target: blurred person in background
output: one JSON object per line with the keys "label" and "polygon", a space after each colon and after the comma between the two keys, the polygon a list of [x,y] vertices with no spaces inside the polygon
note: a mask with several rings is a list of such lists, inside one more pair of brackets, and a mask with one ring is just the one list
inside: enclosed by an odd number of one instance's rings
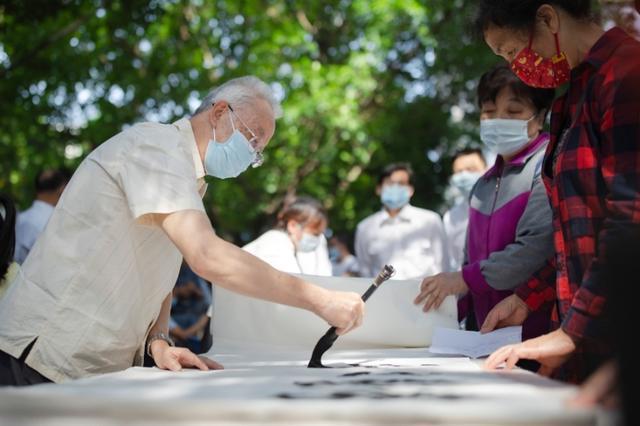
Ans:
{"label": "blurred person in background", "polygon": [[483,152],[479,149],[468,148],[456,152],[452,160],[452,175],[450,179],[450,186],[456,189],[457,196],[454,201],[454,205],[444,214],[443,219],[444,228],[448,239],[450,266],[450,271],[456,271],[460,269],[463,263],[469,214],[469,197],[476,182],[485,172],[487,167]]}
{"label": "blurred person in background", "polygon": [[332,265],[332,272],[334,276],[348,276],[355,277],[359,276],[359,265],[356,257],[352,253],[349,248],[349,240],[347,234],[335,234],[329,240],[329,255]]}
{"label": "blurred person in background", "polygon": [[319,201],[311,197],[301,196],[285,203],[277,215],[277,223],[274,229],[267,231],[255,240],[244,246],[243,249],[266,262],[275,268],[285,272],[311,275],[332,276],[332,269],[328,252],[327,243],[324,233],[328,225],[328,217],[326,212]]}
{"label": "blurred person in background", "polygon": [[379,175],[376,193],[382,204],[382,209],[361,221],[357,226],[355,241],[355,249],[362,277],[375,277],[386,264],[392,264],[396,271],[393,279],[415,279],[445,271],[449,269],[448,248],[443,223],[439,215],[432,211],[412,206],[410,200],[414,193],[413,171],[408,163],[393,163],[385,167]]}
{"label": "blurred person in background", "polygon": [[18,267],[17,263],[13,262],[13,257],[15,242],[15,226],[16,214],[15,207],[11,199],[0,193],[0,297],[1,299],[8,285],[15,277],[18,272]]}
{"label": "blurred person in background", "polygon": [[207,350],[201,346],[203,339],[208,331],[210,315],[209,311],[212,304],[212,292],[211,285],[195,274],[187,264],[183,262],[174,288],[169,326],[169,333],[177,346],[189,348],[193,352],[197,354]]}
{"label": "blurred person in background", "polygon": [[39,236],[43,231],[69,180],[69,174],[62,170],[44,170],[38,174],[35,180],[36,199],[28,209],[18,214],[16,225],[16,245],[14,255],[15,261],[20,264],[24,262]]}

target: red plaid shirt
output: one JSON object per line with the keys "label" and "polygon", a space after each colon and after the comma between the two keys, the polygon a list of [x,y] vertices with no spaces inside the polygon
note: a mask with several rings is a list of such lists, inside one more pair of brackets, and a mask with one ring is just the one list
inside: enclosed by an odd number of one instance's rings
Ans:
{"label": "red plaid shirt", "polygon": [[[561,325],[562,329],[578,343],[580,361],[572,367],[571,378],[578,381],[592,370],[609,349],[607,345],[605,321],[601,316],[606,299],[607,285],[598,276],[602,268],[601,260],[610,241],[625,232],[631,224],[640,224],[640,43],[629,36],[620,29],[614,28],[603,35],[593,47],[584,61],[572,71],[570,85],[566,93],[554,102],[551,120],[551,138],[546,155],[542,173],[552,206],[556,257],[527,283],[515,291],[533,310],[552,302],[554,293],[558,304],[555,318]],[[555,275],[555,292],[550,288],[549,279]]]}

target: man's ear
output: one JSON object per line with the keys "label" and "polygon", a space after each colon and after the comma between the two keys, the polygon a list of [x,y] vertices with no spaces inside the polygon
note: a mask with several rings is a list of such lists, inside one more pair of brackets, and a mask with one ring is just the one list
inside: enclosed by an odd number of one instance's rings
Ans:
{"label": "man's ear", "polygon": [[379,183],[376,187],[376,195],[379,196],[381,195],[382,189],[382,185],[380,184]]}
{"label": "man's ear", "polygon": [[212,107],[207,111],[209,123],[214,127],[220,119],[227,111],[228,107],[228,103],[223,100],[215,102]]}
{"label": "man's ear", "polygon": [[411,197],[414,195],[415,191],[415,189],[413,185],[409,185],[410,198]]}

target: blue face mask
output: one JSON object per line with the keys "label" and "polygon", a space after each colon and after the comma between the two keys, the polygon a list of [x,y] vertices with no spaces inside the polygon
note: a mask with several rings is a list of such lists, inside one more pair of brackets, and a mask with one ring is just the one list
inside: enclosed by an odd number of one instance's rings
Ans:
{"label": "blue face mask", "polygon": [[410,190],[408,186],[402,185],[392,184],[394,185],[387,185],[383,186],[381,194],[381,200],[384,205],[389,209],[394,210],[399,209],[403,207],[409,203],[410,197]]}
{"label": "blue face mask", "polygon": [[204,160],[205,171],[209,175],[222,179],[236,177],[246,170],[256,160],[256,153],[245,136],[237,129],[236,130],[230,115],[231,124],[233,132],[229,138],[223,142],[216,142],[215,129],[213,131],[213,139],[209,141]]}
{"label": "blue face mask", "polygon": [[340,256],[340,252],[337,248],[333,247],[330,247],[329,250],[329,258],[332,262],[336,262],[339,260]]}
{"label": "blue face mask", "polygon": [[297,245],[297,251],[305,253],[306,252],[312,252],[316,250],[320,243],[320,236],[304,232],[300,240]]}
{"label": "blue face mask", "polygon": [[476,172],[463,171],[453,175],[451,178],[451,185],[454,186],[466,199],[469,196],[473,187],[477,181],[482,175],[482,173]]}

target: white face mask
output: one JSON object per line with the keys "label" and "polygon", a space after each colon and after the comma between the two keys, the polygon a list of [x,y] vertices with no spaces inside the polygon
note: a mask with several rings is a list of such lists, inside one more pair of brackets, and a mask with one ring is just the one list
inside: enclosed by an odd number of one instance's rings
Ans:
{"label": "white face mask", "polygon": [[482,173],[478,172],[463,171],[455,174],[451,177],[450,181],[451,185],[455,187],[461,194],[465,199],[469,197],[470,193],[478,179],[482,176]]}
{"label": "white face mask", "polygon": [[297,250],[300,252],[312,252],[316,250],[320,243],[320,235],[315,235],[305,232],[304,232],[300,240],[297,244]]}
{"label": "white face mask", "polygon": [[517,153],[527,146],[530,141],[528,133],[528,124],[535,116],[528,120],[506,119],[489,119],[481,120],[480,136],[483,143],[492,151],[502,156],[508,156]]}

